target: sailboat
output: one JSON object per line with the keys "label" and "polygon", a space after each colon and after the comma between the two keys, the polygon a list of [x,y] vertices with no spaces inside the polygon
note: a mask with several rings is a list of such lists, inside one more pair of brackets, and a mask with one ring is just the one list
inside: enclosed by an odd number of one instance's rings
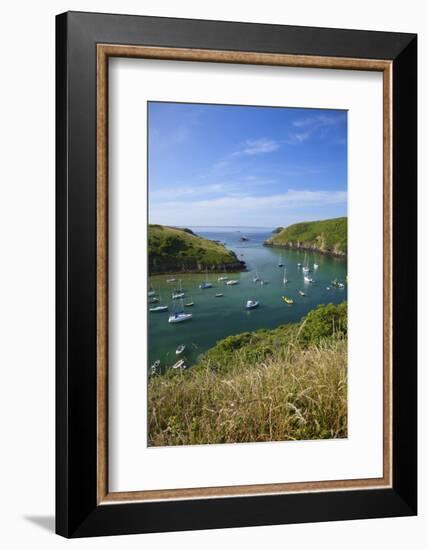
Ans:
{"label": "sailboat", "polygon": [[253,282],[255,282],[255,283],[259,281],[260,280],[258,272],[258,271],[257,267],[255,271],[256,271],[255,277],[253,278]]}
{"label": "sailboat", "polygon": [[189,301],[184,304],[185,307],[190,307],[194,306],[194,302],[191,296],[189,297]]}
{"label": "sailboat", "polygon": [[301,290],[297,291],[299,292],[300,296],[306,296],[306,293]]}
{"label": "sailboat", "polygon": [[206,275],[206,281],[200,284],[199,287],[201,289],[205,289],[212,288],[213,286],[213,284],[208,281],[208,270],[207,268]]}
{"label": "sailboat", "polygon": [[286,276],[286,268],[284,268],[283,283],[284,285],[288,283],[288,280]]}
{"label": "sailboat", "polygon": [[184,310],[183,300],[181,298],[181,307],[174,312],[169,315],[168,321],[170,324],[174,324],[186,321],[191,320],[193,314],[185,313]]}
{"label": "sailboat", "polygon": [[157,302],[160,302],[159,305],[153,306],[149,308],[149,311],[152,312],[163,312],[168,310],[168,306],[166,305],[162,305],[161,302],[162,302],[161,298],[161,294],[159,292],[159,299],[157,299]]}
{"label": "sailboat", "polygon": [[304,266],[303,264],[302,270],[304,273],[308,273],[310,272],[309,263],[307,258],[307,254],[305,252]]}
{"label": "sailboat", "polygon": [[280,254],[280,258],[279,260],[278,267],[283,267],[282,254]]}
{"label": "sailboat", "polygon": [[[228,280],[228,276],[227,275],[222,275],[223,276],[219,276],[217,280],[220,282],[223,281]],[[226,274],[226,268],[224,268],[224,270],[225,274]]]}
{"label": "sailboat", "polygon": [[307,283],[313,283],[315,282],[314,279],[306,275],[304,277],[304,281]]}
{"label": "sailboat", "polygon": [[239,284],[239,281],[237,280],[230,280],[226,282],[226,285],[231,286]]}
{"label": "sailboat", "polygon": [[172,294],[172,299],[174,300],[183,298],[185,294],[184,293],[182,289],[181,280],[180,278],[179,283],[179,289],[174,291]]}

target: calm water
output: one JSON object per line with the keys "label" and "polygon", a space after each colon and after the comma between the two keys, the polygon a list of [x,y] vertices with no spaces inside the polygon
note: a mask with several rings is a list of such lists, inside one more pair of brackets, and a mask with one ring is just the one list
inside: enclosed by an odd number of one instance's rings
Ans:
{"label": "calm water", "polygon": [[[240,259],[246,261],[248,272],[227,275],[240,281],[240,285],[230,286],[216,280],[221,274],[209,274],[208,280],[213,283],[213,288],[202,290],[198,286],[207,277],[203,274],[152,276],[150,282],[154,289],[161,293],[162,303],[172,307],[171,291],[178,283],[168,284],[166,280],[173,277],[180,278],[186,295],[185,304],[191,296],[196,305],[184,309],[188,313],[193,313],[193,318],[189,321],[172,325],[168,323],[168,312],[149,313],[149,364],[160,358],[162,367],[172,366],[178,359],[174,351],[181,344],[186,344],[186,350],[180,357],[185,358],[188,365],[196,362],[198,355],[213,346],[218,341],[230,335],[262,328],[273,328],[286,323],[297,321],[318,304],[339,303],[347,298],[347,288],[326,290],[334,278],[345,283],[347,270],[346,260],[308,252],[308,259],[311,270],[315,262],[320,267],[309,275],[315,279],[315,284],[304,283],[302,270],[296,266],[298,262],[304,263],[305,252],[275,249],[263,246],[263,242],[271,235],[271,229],[261,229],[241,228],[241,233],[235,228],[190,228],[198,235],[225,243],[226,247],[234,251]],[[244,308],[248,299],[260,301],[260,307],[249,311]],[[287,271],[288,284],[283,285],[284,268],[277,267],[281,256]],[[269,282],[263,286],[253,282],[256,268],[260,277]],[[294,305],[286,305],[281,298],[282,294],[294,299]],[[245,243],[239,240],[242,233],[250,238]],[[298,290],[303,290],[307,295],[303,297],[298,294]],[[215,293],[223,293],[224,297],[216,298]]]}

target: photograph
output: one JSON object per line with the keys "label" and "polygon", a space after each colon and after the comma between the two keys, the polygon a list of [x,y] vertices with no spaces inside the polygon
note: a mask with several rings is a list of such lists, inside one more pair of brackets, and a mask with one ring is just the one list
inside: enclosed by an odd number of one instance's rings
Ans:
{"label": "photograph", "polygon": [[342,110],[162,102],[148,102],[148,370],[148,446],[163,446],[331,439],[347,438],[347,112]]}

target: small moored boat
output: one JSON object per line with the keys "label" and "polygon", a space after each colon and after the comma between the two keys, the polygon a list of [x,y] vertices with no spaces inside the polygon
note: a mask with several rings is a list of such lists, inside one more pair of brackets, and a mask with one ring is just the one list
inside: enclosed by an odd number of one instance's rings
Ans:
{"label": "small moored boat", "polygon": [[286,296],[282,296],[282,300],[287,304],[294,304],[294,300],[293,300],[290,298]]}
{"label": "small moored boat", "polygon": [[259,306],[259,301],[255,300],[248,300],[246,304],[246,309],[253,309]]}
{"label": "small moored boat", "polygon": [[184,312],[184,307],[183,300],[181,300],[181,308],[179,309],[177,308],[174,312],[169,315],[168,322],[171,324],[176,324],[181,322],[190,321],[192,318],[192,314]]}
{"label": "small moored boat", "polygon": [[233,280],[233,279],[228,281],[227,280],[226,285],[231,286],[239,284],[239,281],[237,280]]}
{"label": "small moored boat", "polygon": [[187,367],[183,359],[180,359],[180,360],[173,365],[172,364],[172,369],[186,369]]}
{"label": "small moored boat", "polygon": [[177,313],[173,313],[169,316],[168,321],[170,324],[174,324],[182,322],[191,320],[192,316],[192,314],[190,314],[182,312],[175,312]]}
{"label": "small moored boat", "polygon": [[212,283],[208,281],[208,269],[206,272],[206,278],[205,282],[201,283],[199,286],[200,289],[206,289],[214,287]]}
{"label": "small moored boat", "polygon": [[158,359],[151,365],[150,369],[150,373],[151,375],[155,375],[159,373],[160,364],[160,360]]}
{"label": "small moored boat", "polygon": [[168,306],[164,305],[159,305],[149,308],[150,313],[151,312],[161,312],[168,311]]}
{"label": "small moored boat", "polygon": [[217,293],[216,295],[215,293],[215,297],[220,298],[218,297],[222,297],[225,295],[221,293]]}
{"label": "small moored boat", "polygon": [[301,290],[298,291],[301,296],[306,296],[306,293]]}
{"label": "small moored boat", "polygon": [[183,344],[179,346],[178,346],[175,353],[177,354],[175,355],[180,355],[186,348],[187,347]]}
{"label": "small moored boat", "polygon": [[194,306],[194,302],[191,296],[190,295],[189,301],[185,303],[184,304],[185,307],[190,307]]}
{"label": "small moored boat", "polygon": [[286,268],[284,268],[283,283],[284,285],[288,283],[288,280],[286,274]]}
{"label": "small moored boat", "polygon": [[200,290],[201,289],[205,289],[212,288],[213,286],[213,284],[209,282],[204,282],[199,285]]}

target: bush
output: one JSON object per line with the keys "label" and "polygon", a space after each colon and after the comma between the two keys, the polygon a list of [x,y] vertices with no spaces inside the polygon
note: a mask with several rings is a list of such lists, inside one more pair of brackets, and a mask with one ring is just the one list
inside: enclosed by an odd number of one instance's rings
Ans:
{"label": "bush", "polygon": [[336,306],[332,304],[325,305],[320,305],[308,313],[302,324],[299,334],[299,341],[304,344],[315,343],[319,342],[323,339],[333,337],[343,337],[347,335],[347,301]]}

